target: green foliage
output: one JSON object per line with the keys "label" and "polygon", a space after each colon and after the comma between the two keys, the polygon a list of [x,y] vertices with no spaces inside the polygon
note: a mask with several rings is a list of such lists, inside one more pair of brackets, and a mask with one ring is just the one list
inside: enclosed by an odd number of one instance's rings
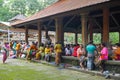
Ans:
{"label": "green foliage", "polygon": [[75,35],[72,33],[65,33],[64,37],[65,43],[66,44],[74,44],[75,42]]}
{"label": "green foliage", "polygon": [[[119,41],[119,33],[117,32],[112,32],[110,33],[109,34],[109,41],[113,43],[112,44],[118,43]],[[69,44],[74,43],[75,43],[75,37],[74,33],[68,33],[70,34],[66,33],[65,34],[64,38],[65,36],[64,40],[65,38],[65,44],[67,43],[71,43]],[[97,44],[101,43],[101,34],[99,33],[94,33],[93,36],[93,40],[95,44]],[[79,44],[82,43],[82,35],[80,34],[78,34],[78,42]]]}
{"label": "green foliage", "polygon": [[3,6],[1,7],[0,8],[0,20],[5,21],[7,21],[11,18],[17,15],[18,14],[23,14],[27,16],[30,16],[37,12],[41,10],[47,6],[50,5],[56,1],[58,0],[0,0],[0,6]]}
{"label": "green foliage", "polygon": [[101,43],[101,34],[99,33],[94,33],[93,36],[93,41],[96,45],[97,44]]}
{"label": "green foliage", "polygon": [[82,43],[82,35],[80,34],[78,34],[78,42],[79,44]]}
{"label": "green foliage", "polygon": [[12,13],[10,11],[9,13],[9,8],[3,6],[4,1],[2,0],[0,0],[0,7],[1,5],[0,10],[0,20],[2,21],[6,21],[10,18],[11,18]]}
{"label": "green foliage", "polygon": [[109,41],[113,44],[120,42],[119,41],[119,33],[117,32],[113,32],[109,33]]}

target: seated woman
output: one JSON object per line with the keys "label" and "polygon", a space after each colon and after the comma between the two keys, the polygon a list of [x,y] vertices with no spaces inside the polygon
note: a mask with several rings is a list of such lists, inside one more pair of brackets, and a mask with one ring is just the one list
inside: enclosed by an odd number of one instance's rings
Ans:
{"label": "seated woman", "polygon": [[44,55],[45,57],[44,50],[44,44],[42,43],[39,48],[39,49],[36,54],[36,60],[39,60],[41,58],[43,61],[44,59]]}
{"label": "seated woman", "polygon": [[45,60],[48,62],[50,62],[50,57],[51,55],[50,50],[50,46],[48,45],[46,45],[45,50]]}
{"label": "seated woman", "polygon": [[113,52],[113,56],[114,54],[113,59],[116,60],[120,60],[120,43],[118,43],[116,44],[116,48]]}
{"label": "seated woman", "polygon": [[84,67],[83,63],[85,59],[85,49],[84,49],[82,44],[80,44],[80,46],[77,50],[77,58],[79,59],[80,63],[81,70],[82,69],[84,69]]}
{"label": "seated woman", "polygon": [[74,46],[74,50],[72,54],[72,56],[77,57],[77,49],[79,48],[79,44],[78,44]]}
{"label": "seated woman", "polygon": [[35,57],[36,52],[37,48],[34,42],[32,42],[32,44],[29,49],[27,55],[26,59],[29,60],[30,60]]}

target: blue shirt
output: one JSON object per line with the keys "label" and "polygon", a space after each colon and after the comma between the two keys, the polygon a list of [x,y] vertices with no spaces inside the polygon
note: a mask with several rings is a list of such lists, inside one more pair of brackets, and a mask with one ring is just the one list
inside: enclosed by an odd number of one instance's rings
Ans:
{"label": "blue shirt", "polygon": [[90,44],[88,45],[87,45],[86,49],[88,53],[94,54],[94,52],[96,49],[96,47],[94,45]]}

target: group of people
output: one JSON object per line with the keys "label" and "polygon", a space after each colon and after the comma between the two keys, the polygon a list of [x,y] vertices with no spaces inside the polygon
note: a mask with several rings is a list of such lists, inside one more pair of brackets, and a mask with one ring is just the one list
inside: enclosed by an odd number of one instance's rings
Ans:
{"label": "group of people", "polygon": [[[98,45],[93,44],[93,41],[90,41],[84,48],[82,44],[77,44],[73,46],[69,45],[66,45],[65,50],[65,55],[68,56],[72,56],[77,57],[80,63],[79,63],[81,68],[84,69],[85,69],[85,65],[87,68],[87,70],[92,70],[96,68],[94,67],[99,67],[101,70],[101,72],[105,71],[105,61],[108,60],[120,60],[120,43],[116,43],[115,45],[111,46],[112,45],[108,46],[106,43],[102,43]],[[86,65],[83,63],[86,62]]]}
{"label": "group of people", "polygon": [[29,43],[22,43],[18,41],[13,41],[9,43],[5,42],[2,46],[1,49],[1,53],[3,53],[3,62],[4,64],[8,56],[12,57],[10,58],[26,58],[27,61],[28,59],[28,61],[32,59],[38,60],[42,59],[40,60],[46,60],[48,63],[50,60],[51,55],[55,53],[56,58],[55,59],[56,66],[57,64],[58,66],[61,61],[62,46],[58,41],[55,45],[51,44],[46,44],[46,45],[42,43],[41,43],[39,47],[36,46],[38,46],[37,42],[35,43],[36,42],[32,42],[31,46]]}
{"label": "group of people", "polygon": [[85,67],[84,62],[86,61],[87,62],[86,66],[87,64],[87,69],[89,70],[93,70],[95,66],[95,61],[96,61],[97,66],[99,62],[99,67],[100,67],[102,72],[105,71],[105,61],[109,59],[109,58],[115,60],[120,60],[120,43],[117,43],[116,46],[113,47],[113,51],[111,47],[110,49],[112,54],[113,55],[109,56],[110,54],[109,48],[107,47],[105,43],[100,43],[102,44],[98,45],[93,44],[93,41],[90,41],[85,47],[81,44],[77,44],[73,46],[74,45],[67,45],[64,47],[62,46],[60,42],[58,42],[54,45],[52,44],[48,44],[44,45],[42,42],[38,48],[38,44],[34,42],[33,41],[31,45],[30,45],[27,43],[22,43],[15,41],[12,42],[8,43],[4,43],[4,45],[2,45],[1,51],[3,54],[3,62],[4,64],[7,58],[7,56],[10,56],[18,58],[21,57],[19,58],[23,57],[27,59],[26,60],[36,59],[37,60],[45,60],[49,62],[50,60],[51,55],[54,54],[55,54],[55,61],[56,65],[59,65],[61,61],[61,56],[62,56],[64,52],[65,54],[63,55],[68,56],[72,56],[77,57],[80,63],[80,67],[83,69],[85,69]]}

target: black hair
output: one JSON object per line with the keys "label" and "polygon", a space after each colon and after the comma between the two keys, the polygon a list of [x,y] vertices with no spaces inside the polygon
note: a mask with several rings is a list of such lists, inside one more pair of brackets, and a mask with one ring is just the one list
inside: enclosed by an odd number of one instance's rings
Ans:
{"label": "black hair", "polygon": [[120,47],[120,43],[116,43],[115,46],[116,44],[119,48]]}
{"label": "black hair", "polygon": [[106,47],[106,44],[103,42],[100,44],[105,47]]}

